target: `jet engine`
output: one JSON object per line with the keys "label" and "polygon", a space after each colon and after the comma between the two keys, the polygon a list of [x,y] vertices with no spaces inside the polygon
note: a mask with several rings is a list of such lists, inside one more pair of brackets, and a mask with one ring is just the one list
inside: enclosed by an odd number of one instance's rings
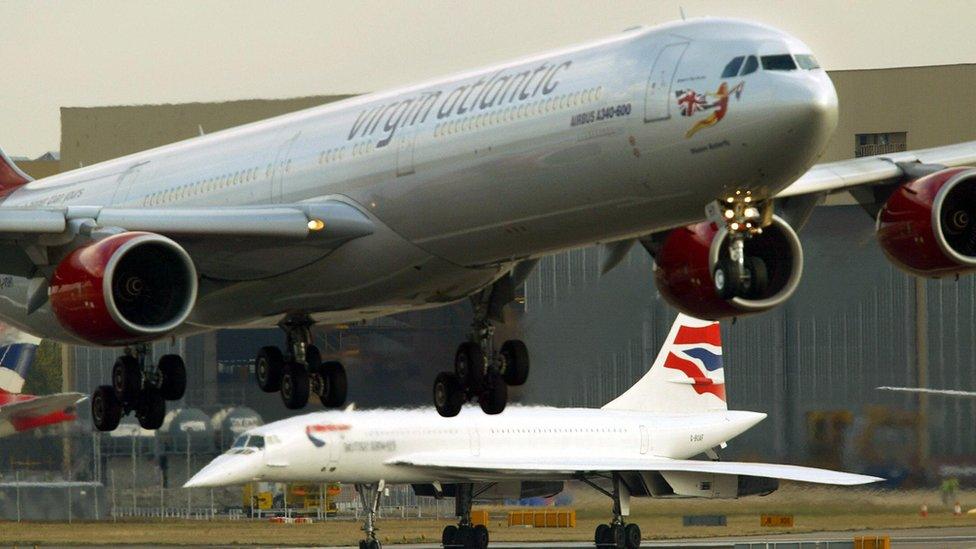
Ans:
{"label": "jet engine", "polygon": [[170,332],[185,321],[194,306],[197,293],[197,274],[193,262],[185,250],[173,241],[160,235],[142,232],[128,232],[111,236],[74,250],[58,264],[51,279],[49,297],[54,314],[63,327],[81,339],[100,345],[124,345],[152,340]]}
{"label": "jet engine", "polygon": [[936,277],[967,272],[976,270],[976,168],[964,167],[941,170],[901,185],[887,199],[878,215],[876,234],[879,242],[887,257],[901,268],[917,275]]}
{"label": "jet engine", "polygon": [[655,281],[660,292],[670,304],[685,313],[699,318],[715,320],[763,312],[782,303],[793,294],[800,280],[803,260],[801,244],[796,233],[789,224],[777,216],[773,216],[773,222],[761,232],[745,241],[746,264],[753,274],[755,283],[744,296],[725,299],[720,296],[713,281],[713,272],[719,261],[728,259],[727,229],[708,221],[672,230],[666,237],[655,255]]}

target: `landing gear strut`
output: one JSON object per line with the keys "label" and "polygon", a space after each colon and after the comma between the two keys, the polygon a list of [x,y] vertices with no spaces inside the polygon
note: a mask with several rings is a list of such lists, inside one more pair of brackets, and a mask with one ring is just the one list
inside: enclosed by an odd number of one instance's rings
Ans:
{"label": "landing gear strut", "polygon": [[612,473],[612,491],[608,491],[585,477],[579,479],[613,500],[613,518],[609,524],[601,524],[596,527],[594,535],[594,540],[596,548],[615,549],[639,549],[641,541],[641,532],[639,526],[634,523],[625,523],[623,518],[629,515],[629,506],[630,494],[617,473]]}
{"label": "landing gear strut", "polygon": [[442,535],[442,544],[444,548],[465,549],[487,549],[489,541],[489,533],[487,527],[483,525],[473,525],[471,519],[471,510],[473,499],[473,484],[469,483],[456,484],[455,504],[456,508],[455,513],[459,520],[458,526],[450,525],[444,528]]}
{"label": "landing gear strut", "polygon": [[732,195],[714,203],[708,209],[708,218],[725,225],[728,233],[726,254],[721,254],[712,271],[715,291],[723,299],[727,300],[739,297],[753,299],[761,297],[769,284],[768,270],[765,263],[760,257],[747,255],[746,248],[747,240],[762,233],[763,229],[772,222],[773,205],[771,200],[761,201],[755,200],[750,191],[736,191]]}
{"label": "landing gear strut", "polygon": [[453,372],[441,372],[434,381],[433,395],[434,403],[439,414],[444,417],[456,416],[465,402],[477,399],[485,414],[500,414],[506,406],[508,397],[508,386],[518,386],[524,384],[528,376],[530,363],[526,345],[521,340],[509,340],[503,343],[500,349],[496,350],[494,340],[494,326],[489,318],[489,309],[491,305],[491,287],[471,298],[476,313],[469,339],[458,347],[455,356]]}
{"label": "landing gear strut", "polygon": [[265,392],[279,392],[286,407],[290,409],[302,409],[307,403],[310,393],[315,393],[325,407],[339,407],[345,403],[347,392],[347,381],[345,369],[340,362],[333,361],[323,362],[320,351],[312,342],[311,327],[314,323],[310,317],[305,315],[286,319],[279,324],[286,334],[286,352],[275,346],[267,346],[260,349],[255,360],[255,374],[258,385]]}
{"label": "landing gear strut", "polygon": [[382,545],[376,537],[376,533],[375,520],[378,513],[380,502],[385,486],[385,482],[382,480],[375,484],[356,484],[355,488],[360,498],[361,503],[365,513],[363,529],[366,539],[359,541],[359,549],[382,549]]}
{"label": "landing gear strut", "polygon": [[166,411],[165,400],[179,400],[184,396],[186,385],[186,374],[184,360],[176,354],[163,355],[156,364],[152,363],[149,345],[144,343],[125,348],[125,353],[116,360],[112,370],[112,384],[99,386],[94,392],[91,400],[93,424],[99,431],[113,431],[118,425],[122,416],[134,412],[141,427],[150,430],[158,429],[162,424]]}

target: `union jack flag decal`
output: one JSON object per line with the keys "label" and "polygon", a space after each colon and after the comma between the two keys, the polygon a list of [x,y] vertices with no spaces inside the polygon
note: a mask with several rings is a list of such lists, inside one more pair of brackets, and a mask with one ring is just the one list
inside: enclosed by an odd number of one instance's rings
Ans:
{"label": "union jack flag decal", "polygon": [[720,328],[717,322],[703,327],[680,326],[673,343],[674,349],[669,352],[663,367],[681,371],[698,394],[710,393],[724,401],[726,400],[724,377],[722,373],[723,367]]}
{"label": "union jack flag decal", "polygon": [[705,94],[699,93],[693,90],[680,90],[676,92],[677,101],[681,111],[682,116],[691,116],[697,112],[706,108],[706,99]]}

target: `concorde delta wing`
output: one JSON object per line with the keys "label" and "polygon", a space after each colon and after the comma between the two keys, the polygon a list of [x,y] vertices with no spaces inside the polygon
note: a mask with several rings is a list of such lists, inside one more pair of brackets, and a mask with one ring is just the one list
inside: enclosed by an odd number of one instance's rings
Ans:
{"label": "concorde delta wing", "polygon": [[273,276],[314,262],[349,240],[373,233],[374,225],[358,208],[339,200],[328,200],[323,202],[249,207],[149,208],[127,208],[70,206],[65,208],[44,210],[9,208],[0,209],[0,269],[4,274],[29,278],[46,275],[45,267],[55,264],[56,258],[50,257],[52,250],[64,250],[84,245],[86,240],[128,231],[142,231],[167,236],[182,245],[191,256],[199,273],[210,278],[229,280],[246,280]]}

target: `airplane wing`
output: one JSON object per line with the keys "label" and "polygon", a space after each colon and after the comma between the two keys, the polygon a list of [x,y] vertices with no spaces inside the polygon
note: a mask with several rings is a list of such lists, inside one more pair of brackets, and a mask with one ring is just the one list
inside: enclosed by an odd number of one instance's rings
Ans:
{"label": "airplane wing", "polygon": [[535,475],[557,475],[575,476],[606,472],[634,471],[639,472],[690,472],[764,477],[805,482],[839,485],[852,485],[865,484],[885,480],[878,477],[840,472],[823,469],[790,465],[743,462],[680,460],[661,458],[626,458],[596,459],[591,457],[541,456],[526,457],[451,455],[435,453],[409,455],[389,460],[386,464],[421,468],[450,476],[459,475],[479,475],[487,478],[496,477]]}
{"label": "airplane wing", "polygon": [[953,390],[943,390],[926,388],[882,386],[875,388],[879,390],[903,392],[932,394],[970,398],[976,398],[976,392]]}
{"label": "airplane wing", "polygon": [[36,397],[32,398],[27,397],[23,400],[4,405],[0,409],[0,437],[33,428],[75,419],[74,407],[87,397],[83,393],[71,392]]}
{"label": "airplane wing", "polygon": [[976,164],[976,140],[947,146],[872,156],[815,165],[795,182],[778,194],[776,198],[781,198],[814,193],[830,193],[843,191],[853,187],[864,185],[876,185],[895,182],[906,176],[911,165],[918,163],[950,167]]}

